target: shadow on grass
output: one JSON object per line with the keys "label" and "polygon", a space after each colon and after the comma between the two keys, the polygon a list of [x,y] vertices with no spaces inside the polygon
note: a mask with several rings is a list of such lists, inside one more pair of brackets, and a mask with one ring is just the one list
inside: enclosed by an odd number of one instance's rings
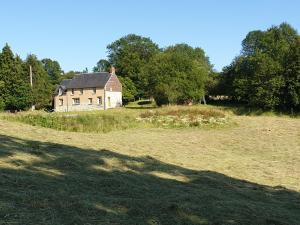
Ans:
{"label": "shadow on grass", "polygon": [[271,187],[236,179],[213,171],[197,171],[165,163],[148,156],[142,157],[135,157],[124,155],[105,149],[97,151],[52,143],[31,141],[0,135],[0,224],[44,224],[48,225],[81,224],[147,224],[151,225],[164,224],[261,224],[298,224],[300,220],[300,193],[280,187]]}

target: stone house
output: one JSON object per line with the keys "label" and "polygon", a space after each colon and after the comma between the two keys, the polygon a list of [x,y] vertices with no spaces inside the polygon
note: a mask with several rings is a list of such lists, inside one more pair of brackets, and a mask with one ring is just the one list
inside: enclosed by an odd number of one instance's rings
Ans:
{"label": "stone house", "polygon": [[59,112],[79,111],[90,110],[98,110],[105,109],[114,108],[122,106],[122,86],[120,82],[115,73],[114,67],[111,72],[87,73],[80,74],[69,80],[63,80],[57,88],[55,92],[54,101],[54,111]]}

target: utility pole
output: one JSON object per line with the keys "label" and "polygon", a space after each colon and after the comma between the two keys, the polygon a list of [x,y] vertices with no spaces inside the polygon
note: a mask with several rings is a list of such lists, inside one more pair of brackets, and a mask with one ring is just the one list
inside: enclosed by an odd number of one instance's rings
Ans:
{"label": "utility pole", "polygon": [[33,86],[32,73],[32,66],[31,65],[29,66],[30,72],[30,79],[31,89]]}
{"label": "utility pole", "polygon": [[[33,78],[32,71],[32,67],[30,64],[29,68],[30,72],[30,81],[31,89],[33,89]],[[31,110],[34,111],[35,109],[35,105],[32,104]]]}

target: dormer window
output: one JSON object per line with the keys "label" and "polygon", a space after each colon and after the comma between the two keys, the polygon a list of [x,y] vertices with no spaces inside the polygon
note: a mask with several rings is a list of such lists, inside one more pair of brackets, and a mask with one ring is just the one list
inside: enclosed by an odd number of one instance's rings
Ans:
{"label": "dormer window", "polygon": [[63,93],[62,88],[59,88],[58,90],[58,94],[60,97]]}
{"label": "dormer window", "polygon": [[74,95],[74,89],[71,89],[71,94]]}
{"label": "dormer window", "polygon": [[80,89],[80,93],[82,96],[83,92],[83,89]]}

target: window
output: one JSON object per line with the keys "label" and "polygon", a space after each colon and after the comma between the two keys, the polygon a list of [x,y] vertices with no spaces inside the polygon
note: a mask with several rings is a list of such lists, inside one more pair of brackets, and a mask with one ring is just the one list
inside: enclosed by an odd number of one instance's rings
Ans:
{"label": "window", "polygon": [[73,105],[79,105],[80,103],[80,99],[78,98],[73,98]]}
{"label": "window", "polygon": [[82,96],[83,92],[83,89],[80,89],[80,93]]}
{"label": "window", "polygon": [[112,87],[110,87],[110,91],[112,91]]}
{"label": "window", "polygon": [[102,97],[101,96],[97,98],[98,100],[98,105],[102,105]]}
{"label": "window", "polygon": [[92,92],[94,93],[92,94],[96,94],[96,88],[93,88]]}
{"label": "window", "polygon": [[63,99],[59,99],[59,106],[63,106]]}
{"label": "window", "polygon": [[91,105],[92,105],[92,98],[88,98],[88,104]]}
{"label": "window", "polygon": [[74,95],[74,89],[71,89],[71,94]]}

